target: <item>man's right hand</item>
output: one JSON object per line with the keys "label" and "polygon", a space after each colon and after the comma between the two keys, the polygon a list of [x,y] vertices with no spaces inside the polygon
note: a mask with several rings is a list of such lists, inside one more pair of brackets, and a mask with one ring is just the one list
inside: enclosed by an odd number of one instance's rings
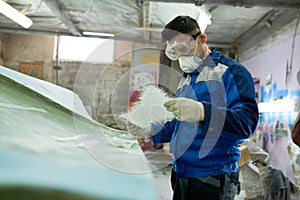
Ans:
{"label": "man's right hand", "polygon": [[151,135],[152,131],[152,127],[150,124],[148,127],[144,128],[142,128],[128,121],[127,124],[128,132],[133,135],[139,137],[147,136]]}

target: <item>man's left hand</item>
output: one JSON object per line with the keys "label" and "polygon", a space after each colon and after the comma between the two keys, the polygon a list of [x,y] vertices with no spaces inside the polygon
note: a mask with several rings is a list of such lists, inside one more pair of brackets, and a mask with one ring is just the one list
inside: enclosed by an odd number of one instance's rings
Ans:
{"label": "man's left hand", "polygon": [[175,98],[166,102],[164,105],[168,111],[173,112],[176,118],[177,119],[181,121],[187,121],[192,122],[199,121],[203,121],[205,117],[205,110],[204,105],[200,102],[195,101],[191,99],[185,98]]}

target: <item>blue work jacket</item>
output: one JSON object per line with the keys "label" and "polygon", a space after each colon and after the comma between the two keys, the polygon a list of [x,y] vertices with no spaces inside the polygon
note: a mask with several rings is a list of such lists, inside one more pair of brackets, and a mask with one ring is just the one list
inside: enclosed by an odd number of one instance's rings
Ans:
{"label": "blue work jacket", "polygon": [[238,146],[244,139],[248,138],[252,135],[256,128],[258,120],[258,110],[255,98],[255,93],[253,79],[248,70],[240,63],[230,58],[225,56],[217,50],[213,50],[210,55],[196,71],[190,74],[185,74],[177,90],[175,96],[189,98],[203,103],[205,110],[205,121],[193,122],[180,121],[175,119],[162,125],[157,123],[152,124],[154,134],[152,137],[153,143],[166,143],[170,142],[170,148],[172,155],[173,163],[173,167],[179,177],[192,178],[197,178],[234,172],[238,170],[238,160],[240,157],[240,152]]}

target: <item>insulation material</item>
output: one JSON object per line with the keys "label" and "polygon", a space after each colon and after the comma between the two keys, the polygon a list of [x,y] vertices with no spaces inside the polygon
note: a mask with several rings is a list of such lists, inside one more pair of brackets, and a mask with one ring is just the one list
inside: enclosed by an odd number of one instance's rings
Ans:
{"label": "insulation material", "polygon": [[288,144],[291,139],[290,136],[277,136],[274,145],[273,143],[273,148],[269,151],[269,155],[270,157],[268,161],[268,164],[272,167],[276,169],[281,170],[284,175],[285,176],[289,178],[290,182],[293,182],[291,183],[296,184],[295,176],[292,168],[292,164],[289,156],[288,149]]}
{"label": "insulation material", "polygon": [[300,149],[295,143],[291,142],[290,142],[288,146],[288,150],[290,158],[290,160],[292,164],[293,171],[295,176],[297,186],[300,188]]}
{"label": "insulation material", "polygon": [[288,200],[291,199],[290,196],[290,191],[289,181],[280,170],[273,168],[269,166],[263,166],[265,167],[260,167],[260,177],[265,193],[265,199],[269,200],[276,199]]}
{"label": "insulation material", "polygon": [[140,197],[146,197],[153,200],[158,199],[151,173],[146,173],[152,170],[146,158],[134,137],[124,131],[113,129],[90,119],[86,116],[86,112],[80,112],[83,108],[81,100],[72,92],[60,87],[0,66],[0,149],[0,199],[21,199],[25,197],[29,199],[125,199],[140,199]]}
{"label": "insulation material", "polygon": [[69,90],[53,84],[48,84],[50,83],[33,77],[28,76],[10,69],[3,66],[0,66],[0,75],[2,75],[28,88],[33,91],[42,95],[48,99],[68,109],[73,112],[78,114],[88,119],[92,120],[92,119],[85,109],[83,104],[81,100],[78,95]]}
{"label": "insulation material", "polygon": [[250,140],[245,140],[245,142],[243,144],[248,147],[249,152],[250,151],[253,162],[254,161],[267,162],[267,161],[269,158],[269,154],[266,152],[252,141]]}
{"label": "insulation material", "polygon": [[249,163],[244,165],[240,167],[241,175],[242,173],[243,184],[245,191],[247,199],[252,199],[263,200],[264,194],[263,186],[260,180],[260,175],[257,167],[255,166],[250,162]]}
{"label": "insulation material", "polygon": [[152,86],[147,86],[142,90],[141,95],[138,101],[134,103],[133,107],[126,113],[122,114],[121,117],[122,117],[134,124],[140,127],[144,128],[155,122],[164,123],[173,119],[174,117],[173,113],[167,111],[163,104],[171,98],[169,97],[168,97],[167,93],[162,90],[162,89]]}
{"label": "insulation material", "polygon": [[294,173],[292,168],[292,164],[290,159],[288,149],[288,145],[291,140],[291,135],[289,130],[275,129],[275,128],[273,123],[265,123],[259,126],[258,128],[257,135],[258,137],[256,143],[256,144],[268,153],[268,157],[267,164],[271,166],[272,168],[276,169],[281,170],[285,177],[288,177],[290,181],[294,184],[296,184]]}

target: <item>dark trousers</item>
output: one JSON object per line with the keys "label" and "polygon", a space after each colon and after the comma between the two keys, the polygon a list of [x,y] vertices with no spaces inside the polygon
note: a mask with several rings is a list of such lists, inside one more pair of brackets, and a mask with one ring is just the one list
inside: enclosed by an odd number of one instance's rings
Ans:
{"label": "dark trousers", "polygon": [[201,178],[179,178],[176,176],[176,172],[172,169],[171,179],[171,183],[173,191],[173,200],[197,200],[201,199],[206,200],[233,200],[235,196],[236,192],[236,186],[238,183],[238,172],[227,174],[222,175],[205,177]]}

